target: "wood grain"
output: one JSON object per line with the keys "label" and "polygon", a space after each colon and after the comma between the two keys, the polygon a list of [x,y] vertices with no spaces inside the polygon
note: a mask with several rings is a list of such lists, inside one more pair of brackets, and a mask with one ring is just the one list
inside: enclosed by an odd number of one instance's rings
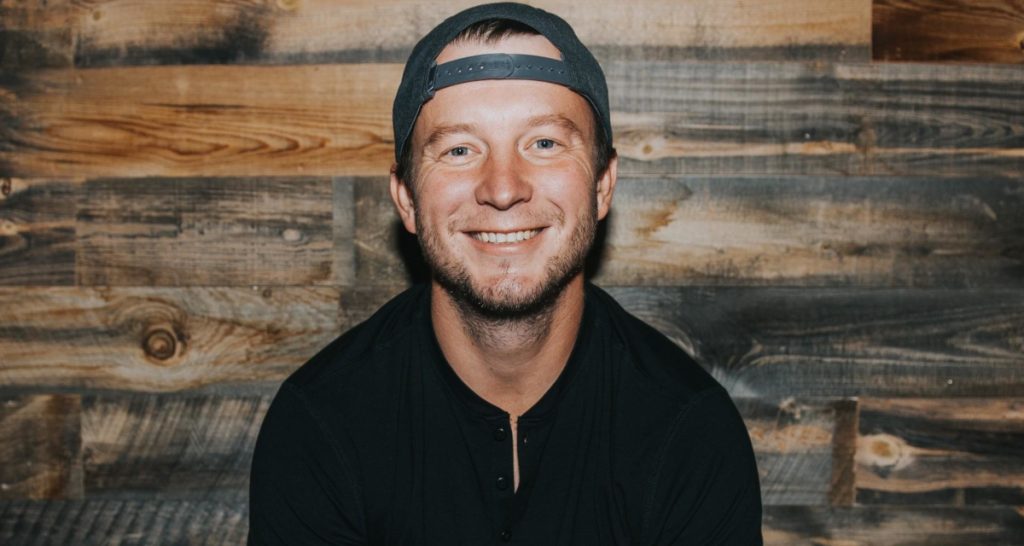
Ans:
{"label": "wood grain", "polygon": [[[947,179],[831,177],[624,177],[619,181],[604,236],[592,274],[598,283],[623,286],[682,285],[860,286],[865,287],[1021,287],[1024,276],[1024,183],[1020,179],[982,178]],[[391,285],[428,277],[416,241],[401,227],[388,194],[386,179],[371,178],[357,181],[355,244],[358,264],[355,275],[360,285]]]}
{"label": "wood grain", "polygon": [[[793,174],[846,175],[1017,176],[1024,168],[1024,73],[1011,67],[882,64],[736,63],[635,61],[606,63],[615,136],[624,174]],[[0,87],[0,114],[10,120],[0,134],[0,176],[59,177],[385,175],[393,159],[389,109],[401,67],[390,63],[357,65],[136,67],[81,71],[55,70],[32,72]]]}
{"label": "wood grain", "polygon": [[[420,0],[352,1],[341,3],[325,0],[265,3],[242,0],[191,0],[156,4],[139,0],[87,0],[7,7],[11,22],[7,48],[25,52],[11,58],[11,66],[65,66],[71,57],[77,67],[137,64],[288,63],[370,61],[404,62],[415,41],[448,16],[478,2],[459,0],[441,5]],[[644,0],[625,5],[605,0],[581,4],[565,0],[545,0],[534,4],[567,18],[583,41],[604,58],[620,58],[638,54],[671,58],[791,59],[812,57],[863,60],[870,54],[870,0],[842,1],[785,0],[751,4],[736,0],[699,0],[680,4],[665,0]],[[50,52],[44,57],[35,50]]]}
{"label": "wood grain", "polygon": [[88,395],[82,400],[82,446],[84,489],[88,498],[185,498],[210,499],[247,493],[251,458],[259,428],[270,403],[271,396],[181,395],[140,395]]}
{"label": "wood grain", "polygon": [[0,178],[0,285],[70,285],[75,283],[74,269],[76,232],[75,228],[76,192],[74,184],[64,181]]}
{"label": "wood grain", "polygon": [[0,288],[0,307],[6,311],[0,330],[0,388],[113,389],[147,391],[171,391],[215,386],[248,385],[273,390],[277,383],[340,333],[337,288],[284,288],[255,286],[244,288]]}
{"label": "wood grain", "polygon": [[1024,168],[1024,72],[1012,67],[890,64],[704,63],[639,62],[606,65],[616,146],[623,161],[621,172],[628,174],[798,174],[974,176],[997,175],[1016,177]]}
{"label": "wood grain", "polygon": [[726,386],[734,397],[841,397],[870,395],[880,397],[1015,396],[1024,391],[1024,295],[1018,290],[1007,291],[896,289],[660,288],[616,287],[609,290],[623,306],[687,349]]}
{"label": "wood grain", "polygon": [[346,284],[353,280],[344,263],[351,254],[352,231],[332,225],[332,180],[321,178],[229,178],[225,179],[156,179],[140,181],[135,179],[91,180],[84,185],[76,223],[78,239],[77,279],[79,285],[212,285],[219,286],[265,284],[286,285]]}
{"label": "wood grain", "polygon": [[80,399],[74,395],[25,395],[21,396],[0,396],[0,469],[0,499],[55,499],[80,497],[82,493],[82,468],[80,460]]}
{"label": "wood grain", "polygon": [[892,61],[975,62],[1024,64],[1024,5],[1016,0],[873,0],[872,15],[872,55],[875,60]]}
{"label": "wood grain", "polygon": [[44,178],[63,172],[75,177],[215,176],[293,176],[384,173],[393,158],[389,104],[402,68],[394,65],[270,66],[225,67],[207,66],[40,71],[26,74],[0,89],[0,117],[8,121],[0,133],[0,177],[23,171]]}
{"label": "wood grain", "polygon": [[748,429],[757,459],[763,505],[828,505],[833,455],[832,445],[836,420],[836,405],[839,401],[789,398],[780,400],[737,398],[735,402]]}
{"label": "wood grain", "polygon": [[880,399],[866,398],[861,400],[861,416],[857,455],[857,502],[863,504],[947,504],[959,506],[966,504],[1024,504],[1024,399]]}
{"label": "wood grain", "polygon": [[1016,507],[962,508],[937,507],[859,507],[830,509],[821,507],[780,507],[766,507],[764,514],[764,539],[766,545],[789,546],[961,546],[1000,546],[1021,543],[1024,539],[1024,517]]}
{"label": "wood grain", "polygon": [[29,546],[61,544],[88,545],[162,545],[166,544],[209,545],[244,545],[247,534],[247,499],[243,496],[232,500],[164,499],[92,499],[69,501],[14,501],[0,502],[0,543]]}

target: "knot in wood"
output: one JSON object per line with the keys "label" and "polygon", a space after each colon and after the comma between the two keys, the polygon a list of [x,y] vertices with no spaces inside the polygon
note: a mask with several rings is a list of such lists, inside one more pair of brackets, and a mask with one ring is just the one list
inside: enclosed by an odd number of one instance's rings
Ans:
{"label": "knot in wood", "polygon": [[0,181],[0,193],[5,197],[9,196],[12,191],[12,182],[10,178],[2,178]]}
{"label": "knot in wood", "polygon": [[176,354],[178,342],[174,333],[164,328],[157,328],[147,333],[143,342],[143,349],[147,355],[161,361],[170,359]]}

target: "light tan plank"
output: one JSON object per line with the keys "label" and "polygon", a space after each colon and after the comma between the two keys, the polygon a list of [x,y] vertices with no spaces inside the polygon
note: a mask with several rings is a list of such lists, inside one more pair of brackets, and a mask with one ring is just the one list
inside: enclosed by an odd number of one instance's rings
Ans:
{"label": "light tan plank", "polygon": [[149,391],[170,391],[214,385],[264,385],[272,387],[340,333],[337,288],[283,288],[254,286],[250,288],[0,288],[0,308],[5,310],[4,324],[0,328],[0,386],[64,387],[80,389],[115,389]]}

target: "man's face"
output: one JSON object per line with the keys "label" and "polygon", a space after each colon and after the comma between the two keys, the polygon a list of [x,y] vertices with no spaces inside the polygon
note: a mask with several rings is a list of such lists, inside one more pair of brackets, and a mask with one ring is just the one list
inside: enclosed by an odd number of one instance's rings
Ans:
{"label": "man's face", "polygon": [[[393,177],[391,190],[406,228],[417,235],[435,278],[452,295],[491,315],[510,316],[526,313],[553,299],[569,282],[581,276],[583,263],[593,241],[597,221],[607,214],[615,181],[615,159],[599,179],[594,171],[594,117],[586,100],[568,88],[552,83],[521,80],[485,80],[455,85],[441,90],[423,106],[412,135],[413,192]],[[511,36],[495,44],[465,43],[450,45],[438,56],[438,63],[490,52],[518,53],[560,58],[557,49],[542,36]]]}

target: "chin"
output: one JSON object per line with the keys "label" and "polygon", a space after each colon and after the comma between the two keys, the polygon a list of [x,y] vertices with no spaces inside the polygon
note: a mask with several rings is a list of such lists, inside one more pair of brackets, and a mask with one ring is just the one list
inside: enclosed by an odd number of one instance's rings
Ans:
{"label": "chin", "polygon": [[436,279],[461,307],[476,314],[495,319],[517,319],[533,317],[548,311],[553,307],[566,287],[575,275],[556,278],[549,278],[542,281],[519,278],[500,278],[490,282],[474,282],[468,275],[454,278],[438,275]]}

